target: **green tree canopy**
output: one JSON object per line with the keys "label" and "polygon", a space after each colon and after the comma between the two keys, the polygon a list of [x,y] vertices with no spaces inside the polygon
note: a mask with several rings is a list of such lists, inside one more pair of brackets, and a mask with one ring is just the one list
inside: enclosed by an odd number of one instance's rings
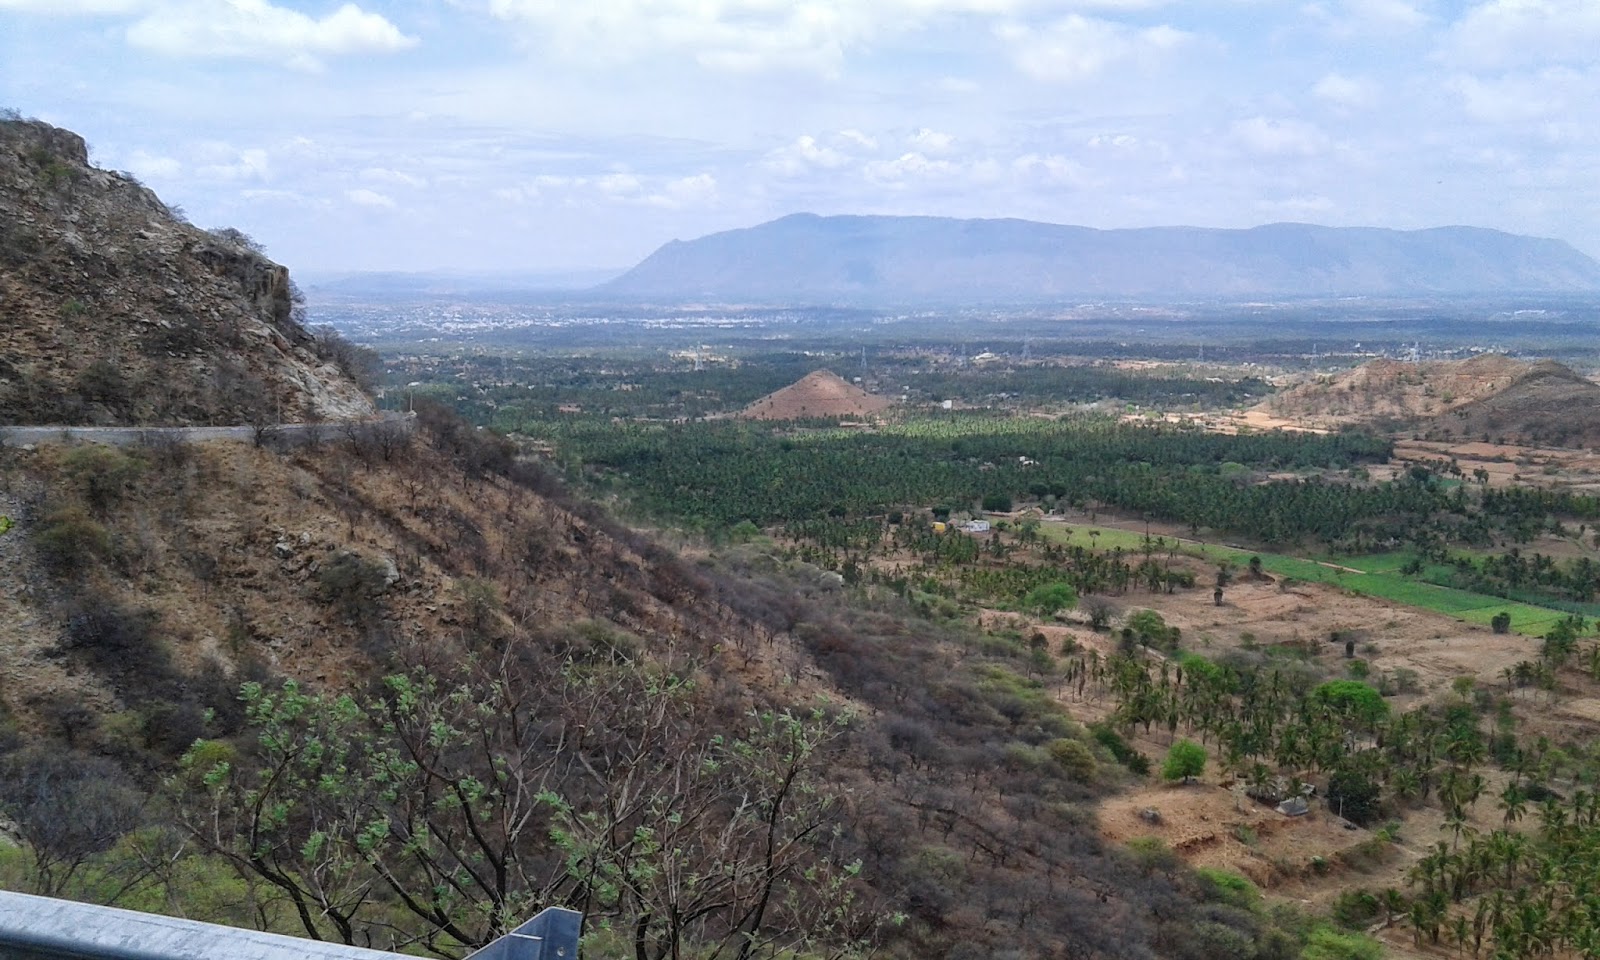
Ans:
{"label": "green tree canopy", "polygon": [[1203,772],[1207,758],[1206,749],[1189,739],[1181,739],[1172,745],[1164,763],[1162,772],[1164,779],[1171,781],[1180,780],[1186,782]]}
{"label": "green tree canopy", "polygon": [[1378,690],[1367,684],[1356,680],[1336,680],[1325,682],[1312,690],[1311,699],[1330,708],[1344,718],[1369,728],[1383,720],[1389,715],[1389,705],[1382,697]]}
{"label": "green tree canopy", "polygon": [[1069,583],[1058,581],[1036,587],[1028,592],[1023,598],[1022,603],[1025,608],[1042,616],[1050,616],[1062,610],[1070,610],[1076,606],[1078,599],[1077,593]]}

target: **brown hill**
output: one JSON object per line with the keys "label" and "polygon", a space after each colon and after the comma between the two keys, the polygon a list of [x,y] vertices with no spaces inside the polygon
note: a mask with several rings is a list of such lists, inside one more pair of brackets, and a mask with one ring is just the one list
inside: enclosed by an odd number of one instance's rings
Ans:
{"label": "brown hill", "polygon": [[1348,372],[1292,386],[1262,403],[1259,408],[1272,415],[1329,425],[1364,424],[1418,432],[1433,439],[1471,439],[1585,446],[1600,443],[1600,386],[1553,360],[1531,364],[1499,355],[1485,354],[1463,361],[1407,362],[1377,359]]}
{"label": "brown hill", "polygon": [[827,370],[819,370],[807,375],[795,383],[754,401],[739,415],[744,418],[766,420],[786,420],[816,418],[858,419],[871,417],[886,411],[892,404],[889,399],[869,393]]}
{"label": "brown hill", "polygon": [[0,422],[23,424],[236,424],[266,420],[342,419],[370,415],[374,408],[336,361],[350,359],[349,345],[313,337],[302,325],[289,273],[237,230],[205,231],[185,222],[132,177],[92,167],[82,137],[37,121],[0,119]]}
{"label": "brown hill", "polygon": [[1600,446],[1600,386],[1559,363],[1547,361],[1535,364],[1506,387],[1490,395],[1460,404],[1426,422],[1421,429],[1430,437],[1464,438],[1532,443],[1559,446]]}
{"label": "brown hill", "polygon": [[1374,360],[1346,373],[1323,377],[1288,388],[1263,402],[1261,408],[1279,417],[1310,418],[1335,422],[1408,424],[1441,414],[1457,406],[1498,393],[1530,370],[1529,365],[1498,354],[1485,354],[1463,361],[1434,361],[1414,363],[1385,359]]}

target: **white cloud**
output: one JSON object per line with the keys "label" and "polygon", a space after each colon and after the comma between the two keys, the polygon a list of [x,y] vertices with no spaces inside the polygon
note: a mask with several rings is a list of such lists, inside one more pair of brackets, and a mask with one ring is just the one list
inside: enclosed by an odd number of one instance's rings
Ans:
{"label": "white cloud", "polygon": [[326,206],[326,201],[318,199],[313,200],[295,191],[276,189],[248,189],[238,192],[241,198],[254,202],[292,204],[298,206],[314,206],[319,207]]}
{"label": "white cloud", "polygon": [[1407,0],[1345,0],[1343,6],[1349,18],[1366,26],[1383,29],[1411,29],[1422,26],[1430,19],[1416,4]]}
{"label": "white cloud", "polygon": [[1460,96],[1466,113],[1471,119],[1494,124],[1512,124],[1563,115],[1578,117],[1590,116],[1600,92],[1600,71],[1586,73],[1564,67],[1554,67],[1536,73],[1522,72],[1486,79],[1471,75],[1459,75],[1449,82],[1450,88]]}
{"label": "white cloud", "polygon": [[185,0],[160,3],[127,29],[127,39],[133,46],[167,56],[200,59],[249,59],[280,63],[299,69],[318,69],[321,57],[373,53],[391,53],[411,47],[418,43],[381,15],[364,11],[350,2],[320,19],[262,0]]}
{"label": "white cloud", "polygon": [[938,155],[949,153],[955,141],[954,136],[924,127],[908,138],[908,143],[922,153]]}
{"label": "white cloud", "polygon": [[597,176],[539,175],[527,182],[494,190],[495,198],[514,204],[528,204],[540,201],[553,201],[559,204],[593,204],[597,199],[620,205],[640,205],[675,210],[707,205],[717,200],[718,182],[713,174],[704,173],[674,178],[638,175],[627,172],[613,172]]}
{"label": "white cloud", "polygon": [[1275,216],[1301,217],[1322,215],[1335,210],[1337,206],[1330,198],[1320,195],[1298,195],[1275,201],[1264,201],[1258,204],[1258,208]]}
{"label": "white cloud", "polygon": [[839,132],[837,137],[841,142],[850,144],[868,151],[876,151],[879,145],[877,139],[855,129],[846,129]]}
{"label": "white cloud", "polygon": [[1442,50],[1449,61],[1462,67],[1496,69],[1538,64],[1573,62],[1597,63],[1600,57],[1600,4],[1592,0],[1492,0],[1475,6],[1450,28]]}
{"label": "white cloud", "polygon": [[1041,28],[1010,22],[996,28],[996,35],[1011,46],[1014,63],[1024,73],[1036,79],[1063,82],[1080,81],[1096,76],[1113,66],[1129,62],[1148,65],[1191,40],[1192,35],[1165,25],[1140,29],[1110,21],[1072,14]]}
{"label": "white cloud", "polygon": [[385,168],[375,167],[366,169],[361,172],[361,179],[374,183],[415,188],[420,188],[427,185],[427,180],[401,171]]}
{"label": "white cloud", "polygon": [[668,181],[661,190],[646,197],[644,202],[652,206],[675,210],[689,207],[702,206],[714,201],[717,196],[717,181],[713,176],[704,173]]}
{"label": "white cloud", "polygon": [[969,78],[947,76],[939,79],[936,84],[937,88],[943,92],[962,95],[976,93],[982,89],[981,84]]}
{"label": "white cloud", "polygon": [[152,154],[144,150],[136,150],[128,158],[126,162],[127,169],[142,179],[161,180],[169,180],[178,177],[182,171],[182,164],[177,160],[169,156]]}
{"label": "white cloud", "polygon": [[1418,4],[1407,0],[1341,0],[1336,9],[1330,9],[1326,4],[1319,2],[1310,3],[1301,8],[1305,15],[1319,22],[1334,36],[1344,38],[1359,36],[1385,38],[1407,34],[1428,23],[1431,18]]}
{"label": "white cloud", "polygon": [[69,16],[119,14],[129,13],[148,5],[148,0],[0,0],[0,11],[11,11],[23,13]]}
{"label": "white cloud", "polygon": [[268,154],[265,150],[255,148],[236,151],[223,145],[211,145],[202,152],[211,161],[198,167],[197,174],[204,179],[231,181],[267,179],[271,173],[271,166]]}
{"label": "white cloud", "polygon": [[393,209],[398,205],[390,196],[365,188],[359,188],[346,191],[345,196],[350,202],[360,206],[379,209]]}
{"label": "white cloud", "polygon": [[1054,154],[1043,155],[1031,153],[1017,158],[1012,165],[1013,169],[1025,178],[1043,182],[1047,184],[1083,188],[1091,186],[1094,179],[1084,166],[1068,158]]}
{"label": "white cloud", "polygon": [[594,184],[602,194],[614,199],[632,199],[637,197],[643,192],[643,182],[636,175],[625,173],[613,173],[595,179]]}
{"label": "white cloud", "polygon": [[836,70],[846,53],[884,38],[970,17],[986,21],[1091,8],[1137,10],[1162,5],[1163,0],[807,0],[799,3],[786,0],[488,0],[488,8],[495,17],[529,26],[531,39],[584,62],[627,60],[664,50],[690,56],[704,66],[738,71],[777,67],[800,67],[828,72]]}
{"label": "white cloud", "polygon": [[1312,88],[1312,93],[1321,100],[1345,109],[1362,109],[1372,106],[1378,98],[1378,86],[1372,81],[1365,78],[1348,76],[1335,72],[1323,76]]}
{"label": "white cloud", "polygon": [[1249,152],[1269,156],[1310,156],[1326,151],[1330,146],[1330,140],[1322,130],[1313,124],[1293,119],[1273,119],[1261,116],[1238,121],[1231,127],[1235,140]]}
{"label": "white cloud", "polygon": [[872,161],[864,166],[863,171],[869,180],[882,184],[899,184],[907,181],[946,178],[953,176],[959,171],[957,165],[949,161],[932,159],[919,152],[908,152],[893,160]]}
{"label": "white cloud", "polygon": [[767,169],[786,176],[798,176],[816,169],[835,169],[846,164],[849,158],[841,152],[821,144],[812,135],[802,135],[792,143],[769,153],[765,159]]}

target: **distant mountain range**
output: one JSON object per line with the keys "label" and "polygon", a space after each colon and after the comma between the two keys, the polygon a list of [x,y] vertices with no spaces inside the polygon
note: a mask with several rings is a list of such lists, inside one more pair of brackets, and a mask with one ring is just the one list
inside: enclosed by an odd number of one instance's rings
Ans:
{"label": "distant mountain range", "polygon": [[800,303],[865,302],[1034,302],[1065,298],[1218,298],[1600,292],[1600,264],[1564,242],[1459,226],[1410,231],[1285,223],[1240,230],[1181,227],[1105,230],[1025,221],[797,214],[754,227],[668,243],[627,273],[595,289],[596,294],[633,298]]}

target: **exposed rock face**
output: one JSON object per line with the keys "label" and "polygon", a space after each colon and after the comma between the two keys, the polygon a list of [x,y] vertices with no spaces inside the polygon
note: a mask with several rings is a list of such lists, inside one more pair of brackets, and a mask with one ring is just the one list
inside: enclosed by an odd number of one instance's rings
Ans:
{"label": "exposed rock face", "polygon": [[739,415],[749,419],[780,420],[818,418],[836,418],[851,419],[869,417],[887,410],[892,404],[887,398],[871,394],[827,370],[820,370],[809,374],[794,384],[754,401]]}
{"label": "exposed rock face", "polygon": [[82,137],[36,121],[0,121],[0,422],[41,424],[176,425],[340,419],[372,415],[372,403],[343,371],[319,355],[318,343],[299,322],[288,273],[236,231],[204,231],[187,223],[130,176],[91,167]]}

